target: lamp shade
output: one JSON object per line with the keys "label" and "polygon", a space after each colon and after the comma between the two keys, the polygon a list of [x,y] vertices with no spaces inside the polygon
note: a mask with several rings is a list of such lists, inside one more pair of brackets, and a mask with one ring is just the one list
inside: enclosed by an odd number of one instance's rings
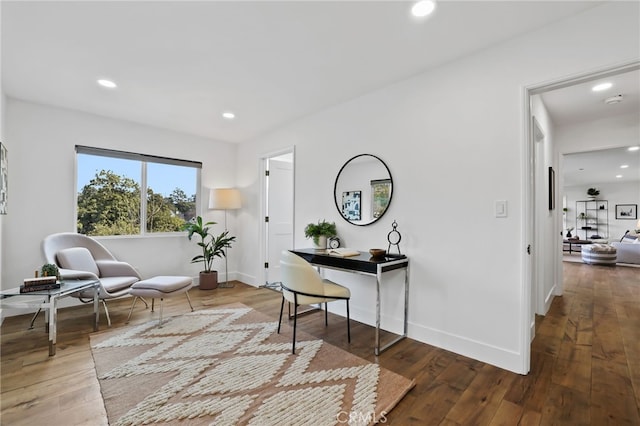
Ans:
{"label": "lamp shade", "polygon": [[228,210],[239,209],[241,206],[241,199],[240,192],[234,188],[219,188],[210,190],[209,205],[209,209],[216,210]]}

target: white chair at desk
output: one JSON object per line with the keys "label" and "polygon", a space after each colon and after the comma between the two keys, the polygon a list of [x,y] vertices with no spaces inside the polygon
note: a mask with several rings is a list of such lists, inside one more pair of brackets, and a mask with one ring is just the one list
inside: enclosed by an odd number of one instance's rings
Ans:
{"label": "white chair at desk", "polygon": [[325,303],[325,325],[328,325],[327,302],[342,300],[346,301],[348,341],[350,342],[350,326],[349,309],[350,289],[328,280],[321,278],[317,270],[301,257],[288,251],[283,251],[281,260],[282,298],[278,330],[280,334],[280,329],[285,299],[289,302],[294,304],[294,317],[292,353],[295,353],[297,317],[297,309],[299,305],[303,305],[321,303]]}

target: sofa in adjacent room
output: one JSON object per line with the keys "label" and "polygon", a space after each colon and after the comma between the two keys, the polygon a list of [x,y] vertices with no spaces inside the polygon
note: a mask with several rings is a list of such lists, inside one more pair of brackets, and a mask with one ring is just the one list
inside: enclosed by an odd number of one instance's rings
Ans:
{"label": "sofa in adjacent room", "polygon": [[616,262],[621,263],[640,264],[640,234],[631,233],[627,232],[620,242],[613,242],[609,244],[617,249],[617,255]]}

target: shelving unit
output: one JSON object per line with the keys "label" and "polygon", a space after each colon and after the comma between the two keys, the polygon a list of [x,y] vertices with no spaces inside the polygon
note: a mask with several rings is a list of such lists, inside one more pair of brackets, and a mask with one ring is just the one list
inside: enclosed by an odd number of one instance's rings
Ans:
{"label": "shelving unit", "polygon": [[[598,235],[605,240],[609,237],[608,218],[608,200],[582,200],[576,202],[576,236],[587,241],[593,235]],[[580,216],[584,213],[584,218]]]}

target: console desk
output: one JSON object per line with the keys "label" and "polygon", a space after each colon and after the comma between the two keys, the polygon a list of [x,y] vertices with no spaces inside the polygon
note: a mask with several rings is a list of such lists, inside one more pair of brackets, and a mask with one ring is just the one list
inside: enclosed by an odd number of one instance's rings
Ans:
{"label": "console desk", "polygon": [[[378,355],[383,351],[407,336],[408,318],[409,272],[409,259],[404,255],[389,255],[379,258],[372,258],[368,252],[360,252],[359,256],[341,257],[328,254],[328,250],[306,249],[298,249],[290,251],[301,257],[311,264],[319,268],[325,268],[372,276],[376,277],[376,318],[374,354]],[[404,287],[404,308],[403,333],[381,347],[380,336],[380,309],[381,305],[380,288],[384,273],[403,268],[405,272]]]}

